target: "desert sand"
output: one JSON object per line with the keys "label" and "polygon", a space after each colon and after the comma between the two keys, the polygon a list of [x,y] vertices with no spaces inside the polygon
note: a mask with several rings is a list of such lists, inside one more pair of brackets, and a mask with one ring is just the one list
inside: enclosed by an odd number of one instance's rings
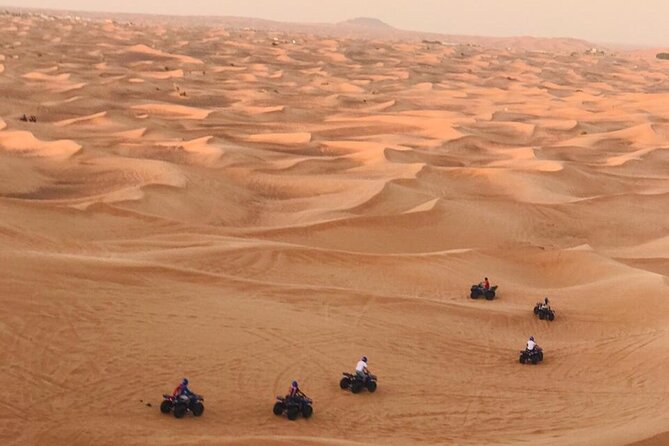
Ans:
{"label": "desert sand", "polygon": [[[49,16],[0,14],[0,165],[0,371],[5,389],[0,420],[0,439],[3,445],[515,445],[665,445],[669,426],[669,63],[632,54],[594,55],[557,46],[556,52],[464,45],[330,37],[326,35],[180,26],[146,20],[136,24]],[[205,399],[205,415],[177,420],[158,411],[162,393],[171,392],[183,375]],[[273,401],[295,378],[314,400],[314,418],[292,422],[271,414]],[[338,388],[341,371],[350,371],[363,353],[380,382],[377,393],[354,395]],[[543,364],[518,365],[518,353],[531,334],[546,351]],[[499,288],[496,301],[471,301],[468,288],[488,276]],[[531,307],[547,295],[558,315],[552,324],[534,317]],[[22,114],[37,116],[37,122],[21,122]]]}

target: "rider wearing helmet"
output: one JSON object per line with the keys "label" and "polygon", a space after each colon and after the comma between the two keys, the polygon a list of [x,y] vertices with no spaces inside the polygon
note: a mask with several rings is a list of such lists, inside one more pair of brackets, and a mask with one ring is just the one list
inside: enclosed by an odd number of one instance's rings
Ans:
{"label": "rider wearing helmet", "polygon": [[183,396],[187,398],[194,394],[193,393],[188,387],[189,382],[187,378],[184,377],[182,381],[175,389],[173,393],[173,396],[175,399]]}
{"label": "rider wearing helmet", "polygon": [[362,356],[362,358],[358,362],[356,366],[356,375],[364,380],[366,380],[368,375],[369,375],[369,371],[367,367],[367,361],[368,361],[366,356]]}
{"label": "rider wearing helmet", "polygon": [[530,336],[527,342],[527,351],[529,352],[533,351],[536,346],[536,342],[535,341],[534,336]]}

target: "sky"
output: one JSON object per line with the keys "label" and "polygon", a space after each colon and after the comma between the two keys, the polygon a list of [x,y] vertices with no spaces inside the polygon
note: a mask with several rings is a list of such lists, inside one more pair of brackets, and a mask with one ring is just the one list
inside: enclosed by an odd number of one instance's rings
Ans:
{"label": "sky", "polygon": [[177,0],[0,0],[0,5],[41,8],[77,10],[187,15],[217,15],[251,17],[282,21],[332,23],[358,17],[374,17],[400,29],[453,34],[497,36],[576,37],[600,43],[618,43],[669,46],[669,0]]}

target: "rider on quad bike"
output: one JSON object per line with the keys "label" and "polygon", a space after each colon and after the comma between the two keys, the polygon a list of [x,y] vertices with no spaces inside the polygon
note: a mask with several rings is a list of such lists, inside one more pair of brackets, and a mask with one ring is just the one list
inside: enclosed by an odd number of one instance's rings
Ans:
{"label": "rider on quad bike", "polygon": [[356,366],[356,375],[362,379],[364,384],[364,382],[366,382],[370,374],[369,369],[368,371],[367,364],[368,360],[366,356],[362,356],[362,358],[358,362]]}
{"label": "rider on quad bike", "polygon": [[490,284],[488,278],[489,277],[485,277],[483,282],[481,284],[485,290],[489,290],[490,288]]}
{"label": "rider on quad bike", "polygon": [[543,361],[543,350],[537,345],[533,336],[530,336],[529,340],[528,338],[526,349],[521,351],[520,354],[519,361],[521,364],[525,364],[529,363],[536,364]]}
{"label": "rider on quad bike", "polygon": [[203,397],[192,392],[188,387],[188,378],[183,378],[182,382],[176,387],[172,394],[164,394],[160,409],[162,413],[167,414],[173,411],[175,418],[182,418],[189,410],[194,416],[198,417],[201,416],[204,410]]}
{"label": "rider on quad bike", "polygon": [[289,390],[288,394],[284,397],[277,396],[273,409],[273,413],[278,416],[284,414],[285,412],[289,420],[296,420],[300,412],[304,418],[310,418],[313,413],[312,400],[305,395],[299,388],[297,381],[293,381]]}

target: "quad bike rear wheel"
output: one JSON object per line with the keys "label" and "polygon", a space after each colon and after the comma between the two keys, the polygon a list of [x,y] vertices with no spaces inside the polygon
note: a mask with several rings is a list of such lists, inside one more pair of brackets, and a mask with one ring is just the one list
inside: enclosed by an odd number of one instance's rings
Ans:
{"label": "quad bike rear wheel", "polygon": [[346,389],[350,387],[351,381],[348,377],[343,377],[340,381],[340,388],[342,389]]}
{"label": "quad bike rear wheel", "polygon": [[273,413],[278,416],[282,415],[283,411],[284,411],[284,407],[283,403],[279,402],[276,402],[273,407]]}

